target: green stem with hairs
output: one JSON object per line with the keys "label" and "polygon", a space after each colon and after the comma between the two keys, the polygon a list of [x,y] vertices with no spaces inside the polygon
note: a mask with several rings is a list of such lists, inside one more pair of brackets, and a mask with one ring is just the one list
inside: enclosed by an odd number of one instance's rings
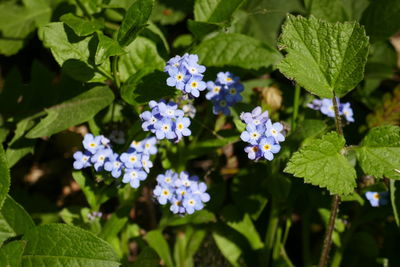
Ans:
{"label": "green stem with hairs", "polygon": [[297,125],[297,119],[299,107],[299,103],[301,88],[297,83],[295,86],[294,100],[293,103],[293,111],[292,116],[291,131],[294,131]]}
{"label": "green stem with hairs", "polygon": [[[323,267],[327,266],[327,263],[329,258],[329,254],[331,247],[332,239],[332,235],[334,230],[335,222],[337,214],[340,201],[340,195],[334,195],[332,201],[329,220],[323,244],[323,248],[321,254],[319,263],[318,267]],[[343,131],[341,122],[341,118],[339,112],[337,100],[335,94],[332,99],[335,115],[336,130],[339,135],[343,136]]]}

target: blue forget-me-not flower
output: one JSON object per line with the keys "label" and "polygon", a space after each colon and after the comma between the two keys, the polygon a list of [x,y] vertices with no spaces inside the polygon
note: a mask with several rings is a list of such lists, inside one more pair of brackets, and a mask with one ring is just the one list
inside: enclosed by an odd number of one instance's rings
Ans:
{"label": "blue forget-me-not flower", "polygon": [[371,205],[371,206],[376,207],[383,206],[381,205],[386,205],[388,202],[388,192],[372,192],[370,191],[365,193],[366,198],[368,199]]}
{"label": "blue forget-me-not flower", "polygon": [[[321,100],[319,99],[314,99],[311,103],[307,104],[308,107],[315,110],[318,110],[325,115],[334,118],[335,116],[334,107],[332,99],[325,98]],[[339,115],[344,116],[347,122],[354,122],[353,113],[350,103],[341,103],[338,97],[337,99]]]}

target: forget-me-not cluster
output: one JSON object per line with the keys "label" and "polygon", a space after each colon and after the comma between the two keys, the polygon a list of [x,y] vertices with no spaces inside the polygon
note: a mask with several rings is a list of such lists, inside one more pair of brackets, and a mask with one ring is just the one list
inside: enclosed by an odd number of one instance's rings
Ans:
{"label": "forget-me-not cluster", "polygon": [[[322,99],[314,99],[311,103],[307,104],[308,107],[314,109],[314,110],[318,110],[326,116],[334,118],[335,116],[334,107],[332,99],[326,98]],[[339,99],[337,98],[338,105],[339,115],[345,117],[346,121],[350,122],[354,122],[353,113],[353,111],[350,105],[350,103],[340,103]]]}
{"label": "forget-me-not cluster", "polygon": [[190,96],[195,97],[199,97],[201,91],[205,90],[206,86],[205,82],[201,80],[203,80],[203,74],[206,69],[203,65],[198,65],[198,56],[194,54],[189,54],[185,53],[182,57],[178,55],[170,59],[164,69],[169,75],[169,77],[166,82],[168,86],[177,88]]}
{"label": "forget-me-not cluster", "polygon": [[129,183],[131,187],[136,188],[140,187],[140,182],[146,179],[151,167],[153,166],[150,156],[157,153],[156,138],[154,137],[147,138],[141,141],[133,141],[128,150],[120,155],[112,150],[109,140],[103,136],[94,136],[89,133],[84,136],[83,143],[85,150],[75,152],[73,156],[75,160],[73,166],[76,170],[92,166],[97,172],[104,171],[109,172],[113,178],[118,178],[123,176],[122,183]]}
{"label": "forget-me-not cluster", "polygon": [[383,206],[381,205],[386,205],[388,202],[388,192],[375,192],[369,191],[365,193],[366,198],[368,199],[371,205],[371,206],[376,207]]}
{"label": "forget-me-not cluster", "polygon": [[268,115],[268,111],[262,112],[262,108],[258,106],[251,111],[253,112],[248,112],[240,114],[240,118],[246,125],[246,129],[241,134],[241,139],[250,144],[244,149],[248,154],[248,158],[253,160],[257,160],[264,158],[271,161],[274,157],[274,154],[278,153],[281,147],[279,143],[285,140],[283,133],[283,125],[278,122],[272,123]]}
{"label": "forget-me-not cluster", "polygon": [[242,96],[240,94],[244,89],[243,85],[240,82],[239,77],[235,77],[232,73],[228,72],[220,72],[217,74],[217,78],[215,82],[209,81],[207,85],[208,92],[205,97],[213,103],[213,113],[216,114],[222,113],[226,115],[230,115],[230,110],[229,108],[242,100]]}
{"label": "forget-me-not cluster", "polygon": [[161,140],[164,139],[168,139],[175,142],[179,142],[183,137],[191,135],[191,130],[188,128],[191,122],[189,118],[184,117],[184,113],[182,110],[178,109],[178,105],[173,101],[168,102],[161,100],[160,102],[152,101],[149,102],[149,106],[151,109],[151,111],[146,111],[140,114],[140,117],[143,122],[142,127],[144,131],[150,131],[156,135],[157,139]]}
{"label": "forget-me-not cluster", "polygon": [[165,174],[161,174],[157,176],[157,184],[153,192],[159,203],[163,205],[170,203],[170,211],[176,214],[191,214],[198,210],[203,209],[205,203],[210,200],[210,196],[206,191],[208,186],[203,182],[199,182],[199,178],[196,176],[191,176],[186,172],[184,171],[179,174],[171,170],[167,170]]}

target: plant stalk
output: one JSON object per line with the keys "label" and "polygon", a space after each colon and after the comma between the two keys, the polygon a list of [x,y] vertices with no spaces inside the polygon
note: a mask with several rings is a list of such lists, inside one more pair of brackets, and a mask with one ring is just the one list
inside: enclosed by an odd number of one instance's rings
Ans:
{"label": "plant stalk", "polygon": [[[329,253],[331,248],[332,238],[332,234],[335,226],[335,222],[337,214],[340,201],[340,195],[334,195],[332,201],[329,220],[323,244],[323,248],[321,254],[319,263],[318,267],[326,267],[329,257]],[[336,130],[338,134],[343,136],[343,132],[340,115],[339,114],[338,104],[335,94],[332,99],[335,115]]]}
{"label": "plant stalk", "polygon": [[118,70],[118,56],[114,56],[111,63],[112,65],[112,71],[113,77],[115,84],[119,91],[121,83],[120,80]]}
{"label": "plant stalk", "polygon": [[270,262],[275,242],[276,235],[279,223],[279,213],[277,205],[275,200],[273,199],[272,198],[271,205],[270,215],[265,240],[265,253],[266,257],[264,262],[266,267],[270,266]]}

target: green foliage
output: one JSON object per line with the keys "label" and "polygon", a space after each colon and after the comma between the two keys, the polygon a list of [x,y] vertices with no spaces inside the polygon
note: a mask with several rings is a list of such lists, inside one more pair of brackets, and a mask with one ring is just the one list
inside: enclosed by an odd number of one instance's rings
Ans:
{"label": "green foliage", "polygon": [[110,104],[114,98],[112,91],[107,87],[97,86],[83,93],[76,97],[46,110],[47,116],[43,119],[32,129],[25,135],[29,138],[37,138],[43,136],[48,136],[66,129],[71,126],[87,121],[90,119],[101,110]]}
{"label": "green foliage", "polygon": [[25,209],[9,196],[7,196],[1,209],[0,214],[0,244],[9,238],[18,236],[24,234],[31,229],[35,227],[35,225],[32,219],[28,213],[24,210]]}
{"label": "green foliage", "polygon": [[139,37],[124,49],[128,52],[119,58],[118,66],[121,80],[126,81],[131,77],[140,71],[145,69],[147,75],[155,70],[163,70],[165,63],[158,53],[157,49],[155,44],[148,39],[143,37]]}
{"label": "green foliage", "polygon": [[203,65],[220,67],[225,66],[233,66],[251,69],[258,69],[264,67],[268,67],[275,63],[280,59],[280,55],[272,48],[266,44],[247,36],[239,34],[220,34],[210,39],[204,40],[199,46],[194,49],[194,53],[199,54],[200,61]]}
{"label": "green foliage", "polygon": [[50,49],[57,63],[72,77],[80,81],[104,81],[109,75],[109,61],[99,66],[93,65],[94,61],[93,56],[95,55],[97,47],[92,36],[84,37],[79,37],[69,28],[63,23],[59,22],[55,22],[46,25],[41,28],[41,32],[43,44]]}
{"label": "green foliage", "polygon": [[320,139],[316,139],[310,144],[302,148],[292,156],[284,171],[292,174],[296,177],[304,178],[305,182],[313,184],[323,188],[327,188],[331,194],[347,195],[353,192],[356,185],[355,181],[356,175],[354,168],[349,163],[346,158],[342,155],[342,150],[344,146],[345,142],[344,138],[340,136],[336,133],[332,132],[325,135]]}
{"label": "green foliage", "polygon": [[76,16],[70,13],[64,15],[59,19],[71,28],[77,35],[82,37],[85,36],[89,35],[103,28],[102,24],[95,21],[89,21],[82,18]]}
{"label": "green foliage", "polygon": [[153,248],[164,262],[167,267],[171,267],[174,266],[172,259],[170,250],[167,242],[163,236],[162,232],[159,230],[153,230],[149,232],[146,234],[145,239],[149,244],[149,246]]}
{"label": "green foliage", "polygon": [[371,37],[372,41],[384,40],[390,37],[400,30],[400,19],[398,15],[400,11],[400,2],[396,0],[382,0],[380,1],[372,1],[370,5],[366,9],[363,13],[361,20],[361,23],[365,26],[367,34]]}
{"label": "green foliage", "polygon": [[55,266],[59,265],[64,266],[80,265],[89,266],[120,266],[119,260],[112,248],[108,243],[100,239],[89,232],[76,227],[63,224],[48,224],[33,228],[24,235],[23,239],[27,242],[22,258],[22,266],[37,266],[41,265],[48,266]]}
{"label": "green foliage", "polygon": [[345,21],[347,17],[346,11],[344,7],[344,1],[340,0],[304,0],[305,6],[309,13],[317,18],[325,20],[330,22]]}
{"label": "green foliage", "polygon": [[118,43],[118,42],[112,39],[101,33],[97,34],[98,41],[98,45],[95,56],[95,63],[96,65],[100,65],[102,64],[112,56],[118,56],[122,55],[126,53]]}
{"label": "green foliage", "polygon": [[2,266],[10,267],[14,267],[21,266],[22,255],[26,244],[24,241],[12,241],[0,247],[0,261],[2,264]]}
{"label": "green foliage", "polygon": [[213,23],[224,23],[229,22],[232,15],[240,6],[244,1],[242,0],[196,0],[194,7],[194,17],[196,21],[208,22]]}
{"label": "green foliage", "polygon": [[0,146],[0,208],[2,207],[5,199],[9,190],[10,184],[10,174],[8,164],[6,157],[6,155],[2,146]]}
{"label": "green foliage", "polygon": [[123,20],[120,28],[118,32],[118,40],[121,46],[126,46],[130,44],[136,37],[139,32],[145,27],[148,20],[151,14],[154,3],[154,0],[136,0],[132,4],[127,11]]}
{"label": "green foliage", "polygon": [[395,179],[400,179],[400,172],[399,168],[400,164],[400,127],[396,126],[382,126],[378,127],[372,128],[363,140],[361,145],[357,150],[357,156],[360,164],[364,172],[367,174],[373,175],[378,178],[385,177]]}
{"label": "green foliage", "polygon": [[338,96],[343,96],[353,89],[362,80],[368,52],[368,39],[363,28],[358,23],[354,22],[338,23],[334,24],[322,21],[312,17],[308,19],[299,16],[297,17],[289,15],[283,27],[283,32],[279,44],[287,53],[286,57],[282,60],[278,66],[279,70],[289,78],[294,80],[300,85],[310,92],[315,94],[322,98],[332,98],[333,92]]}

